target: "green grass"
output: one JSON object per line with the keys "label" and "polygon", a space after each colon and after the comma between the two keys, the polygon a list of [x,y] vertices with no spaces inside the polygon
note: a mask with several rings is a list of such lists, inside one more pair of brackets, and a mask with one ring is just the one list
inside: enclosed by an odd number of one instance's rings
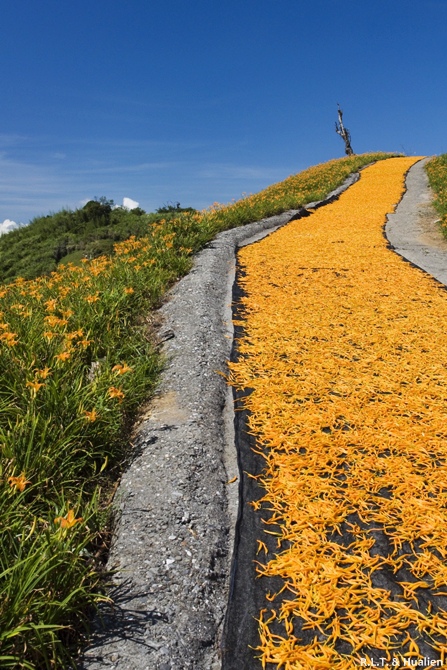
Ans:
{"label": "green grass", "polygon": [[0,237],[0,282],[13,281],[18,276],[30,279],[55,271],[60,264],[73,263],[79,265],[83,258],[92,259],[104,254],[113,255],[114,244],[127,239],[132,235],[139,237],[146,235],[150,225],[163,219],[171,218],[183,211],[181,207],[164,207],[156,213],[147,214],[139,208],[129,211],[124,208],[113,208],[113,201],[90,201],[83,208],[72,211],[64,210],[46,216],[34,218],[28,225],[12,231]]}
{"label": "green grass", "polygon": [[429,161],[426,166],[426,169],[429,180],[430,186],[435,194],[435,198],[433,203],[440,217],[440,226],[443,234],[447,239],[447,154],[443,154]]}
{"label": "green grass", "polygon": [[194,254],[220,231],[317,200],[342,183],[349,172],[391,154],[368,154],[333,161],[310,169],[230,205],[212,207],[208,212],[184,212],[150,224],[141,239],[133,237],[116,245],[113,258],[103,256],[77,265],[66,263],[55,272],[30,281],[19,278],[0,288],[0,664],[1,668],[62,669],[72,667],[95,607],[104,596],[104,555],[109,530],[111,491],[131,453],[128,440],[129,428],[139,405],[152,393],[163,364],[154,344],[147,315],[159,306],[168,287],[191,269]]}

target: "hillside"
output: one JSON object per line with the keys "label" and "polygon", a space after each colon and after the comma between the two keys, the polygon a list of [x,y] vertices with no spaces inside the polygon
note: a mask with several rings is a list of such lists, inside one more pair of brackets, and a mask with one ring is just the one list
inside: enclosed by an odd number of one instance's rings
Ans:
{"label": "hillside", "polygon": [[126,240],[132,236],[139,238],[147,234],[151,225],[163,219],[171,218],[183,212],[193,212],[193,208],[181,208],[179,204],[162,207],[155,213],[146,213],[140,207],[130,210],[120,207],[114,207],[113,201],[102,198],[85,203],[84,207],[72,211],[64,209],[56,213],[34,218],[28,225],[12,231],[0,237],[0,282],[8,282],[19,276],[25,279],[32,279],[56,270],[58,266],[70,262],[78,265],[83,258],[92,259],[104,254],[109,256],[113,254],[114,244]]}

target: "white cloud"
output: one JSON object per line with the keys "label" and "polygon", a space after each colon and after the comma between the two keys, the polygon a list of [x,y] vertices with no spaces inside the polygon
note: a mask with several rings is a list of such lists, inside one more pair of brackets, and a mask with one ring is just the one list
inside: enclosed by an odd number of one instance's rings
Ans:
{"label": "white cloud", "polygon": [[124,196],[123,201],[123,208],[130,210],[134,209],[138,207],[139,207],[139,202],[135,201],[130,198]]}
{"label": "white cloud", "polygon": [[16,223],[16,222],[9,219],[5,219],[4,221],[0,223],[0,235],[2,235],[11,231],[23,225],[24,224],[18,223]]}

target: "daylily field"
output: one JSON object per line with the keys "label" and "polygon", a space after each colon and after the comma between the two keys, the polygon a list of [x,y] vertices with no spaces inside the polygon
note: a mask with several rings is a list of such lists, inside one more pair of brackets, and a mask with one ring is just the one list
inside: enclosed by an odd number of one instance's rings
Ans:
{"label": "daylily field", "polygon": [[[111,505],[119,475],[133,451],[128,437],[139,405],[150,396],[163,364],[153,330],[153,314],[170,286],[191,268],[194,254],[222,230],[318,200],[341,183],[349,173],[377,160],[339,200],[241,252],[247,315],[241,360],[232,367],[233,384],[255,389],[247,399],[251,424],[265,457],[263,506],[270,511],[278,542],[277,553],[265,555],[263,537],[259,537],[259,574],[279,574],[285,582],[282,594],[271,594],[271,609],[260,613],[260,656],[265,664],[286,668],[351,668],[364,647],[391,650],[397,638],[408,657],[417,657],[420,634],[441,654],[447,653],[446,616],[437,602],[446,584],[446,421],[445,394],[447,373],[442,356],[446,338],[442,325],[447,310],[446,293],[437,283],[387,250],[382,231],[385,215],[401,197],[404,173],[415,159],[389,158],[389,154],[364,154],[319,165],[232,204],[152,224],[144,237],[117,244],[113,256],[61,267],[50,275],[0,286],[0,667],[56,670],[73,667],[97,603],[106,596],[104,566],[111,525]],[[383,570],[406,570],[399,594],[392,597],[373,580]],[[375,526],[389,544],[388,554],[375,551]],[[299,638],[303,628],[312,629],[312,641],[303,645]],[[272,618],[283,628],[279,637],[270,631]]]}

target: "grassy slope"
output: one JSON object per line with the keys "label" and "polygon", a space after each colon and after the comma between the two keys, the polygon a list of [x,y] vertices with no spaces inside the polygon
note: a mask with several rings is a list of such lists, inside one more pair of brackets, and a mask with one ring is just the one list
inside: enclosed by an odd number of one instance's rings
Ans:
{"label": "grassy slope", "polygon": [[0,237],[0,281],[10,281],[19,276],[32,279],[57,269],[59,263],[74,262],[78,265],[83,257],[94,258],[104,254],[112,255],[114,243],[126,240],[132,235],[139,237],[147,234],[148,226],[173,214],[147,214],[139,208],[129,211],[121,208],[113,209],[111,203],[91,201],[82,208],[74,211],[62,210],[53,214],[33,219],[29,224]]}
{"label": "grassy slope", "polygon": [[126,428],[139,403],[147,397],[156,382],[161,362],[151,342],[146,319],[148,312],[158,306],[166,289],[192,267],[192,255],[223,230],[319,199],[343,182],[347,174],[372,161],[389,157],[389,154],[369,154],[330,162],[305,171],[254,195],[228,206],[217,206],[204,213],[188,213],[151,224],[142,239],[131,238],[117,245],[113,258],[101,257],[75,266],[68,263],[52,274],[29,281],[18,279],[0,290],[0,442],[2,446],[0,496],[0,666],[7,668],[67,668],[79,642],[82,625],[88,628],[89,613],[101,597],[101,555],[107,524],[111,482],[116,481],[127,453]]}
{"label": "grassy slope", "polygon": [[428,162],[426,168],[429,179],[430,185],[435,194],[434,205],[440,216],[440,221],[441,229],[445,237],[447,237],[447,154],[443,154]]}

